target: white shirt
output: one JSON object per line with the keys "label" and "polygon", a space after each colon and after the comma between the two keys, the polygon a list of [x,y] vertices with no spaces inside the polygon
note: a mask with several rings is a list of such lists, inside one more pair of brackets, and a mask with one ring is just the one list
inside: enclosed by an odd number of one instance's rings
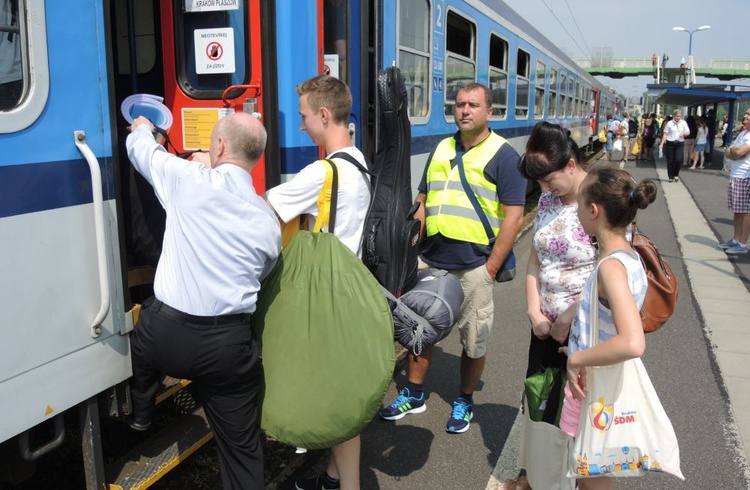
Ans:
{"label": "white shirt", "polygon": [[[364,223],[370,200],[369,180],[352,163],[340,158],[336,158],[339,180],[334,234],[354,253],[361,257],[361,242]],[[316,161],[303,168],[292,180],[267,191],[266,197],[284,223],[289,222],[298,216],[309,214],[314,218],[309,220],[311,229],[318,214],[317,201],[324,183],[326,170],[324,162]],[[367,168],[364,156],[356,147],[348,147],[338,151],[346,152]]]}
{"label": "white shirt", "polygon": [[166,304],[185,313],[202,316],[212,316],[254,312],[261,279],[272,268],[279,253],[281,237],[279,223],[273,212],[253,188],[251,176],[238,166],[226,163],[210,170],[197,162],[186,161],[166,152],[164,148],[156,143],[147,125],[140,125],[128,137],[126,143],[129,158],[136,168],[154,188],[156,195],[166,212],[166,225],[162,253],[157,267],[154,285],[155,297]]}
{"label": "white shirt", "polygon": [[696,144],[706,144],[707,142],[708,128],[706,127],[700,126],[697,131],[696,140]]}
{"label": "white shirt", "polygon": [[[731,169],[730,178],[750,178],[750,152],[741,160],[729,160],[731,163]],[[746,130],[741,132],[733,142],[731,146],[739,147],[750,144],[750,131]]]}
{"label": "white shirt", "polygon": [[681,119],[677,124],[673,119],[667,123],[664,131],[667,135],[667,141],[674,142],[684,142],[684,138],[683,133],[689,133],[689,127],[684,119]]}

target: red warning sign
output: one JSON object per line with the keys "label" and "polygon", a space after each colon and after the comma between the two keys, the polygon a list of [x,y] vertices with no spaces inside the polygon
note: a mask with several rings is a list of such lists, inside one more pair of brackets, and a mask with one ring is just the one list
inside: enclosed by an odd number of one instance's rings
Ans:
{"label": "red warning sign", "polygon": [[222,45],[219,43],[214,41],[209,43],[206,48],[206,54],[209,59],[215,61],[219,60],[222,56],[224,51]]}

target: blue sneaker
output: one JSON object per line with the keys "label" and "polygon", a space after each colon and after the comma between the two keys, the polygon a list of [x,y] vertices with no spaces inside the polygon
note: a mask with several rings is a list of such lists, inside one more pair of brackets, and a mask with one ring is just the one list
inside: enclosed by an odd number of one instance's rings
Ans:
{"label": "blue sneaker", "polygon": [[721,243],[716,247],[723,250],[725,250],[732,248],[740,243],[733,239],[730,239],[729,241],[722,243]]}
{"label": "blue sneaker", "polygon": [[738,243],[737,244],[728,249],[724,250],[726,254],[733,255],[745,254],[749,252],[747,246],[744,246]]}
{"label": "blue sneaker", "polygon": [[452,414],[447,423],[446,431],[450,433],[461,433],[466,432],[469,428],[471,420],[473,416],[473,405],[467,400],[461,397],[459,397],[454,401]]}
{"label": "blue sneaker", "polygon": [[399,395],[389,407],[383,408],[377,413],[382,419],[394,421],[403,418],[405,415],[410,413],[415,414],[424,412],[426,409],[424,392],[419,398],[411,396],[408,388],[406,387],[400,391]]}

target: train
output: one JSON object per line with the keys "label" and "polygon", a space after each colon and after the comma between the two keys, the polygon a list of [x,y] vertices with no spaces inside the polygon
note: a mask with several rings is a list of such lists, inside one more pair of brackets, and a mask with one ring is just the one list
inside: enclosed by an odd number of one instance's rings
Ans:
{"label": "train", "polygon": [[[253,171],[253,182],[259,194],[288,179],[322,154],[301,131],[295,85],[322,72],[341,78],[351,86],[354,102],[349,125],[353,140],[371,160],[375,154],[378,131],[376,81],[379,70],[397,65],[407,85],[411,135],[412,188],[416,189],[429,154],[439,140],[455,132],[453,99],[461,85],[475,81],[490,86],[494,100],[490,126],[522,153],[531,128],[542,119],[568,127],[579,146],[591,145],[606,116],[619,108],[618,96],[582,69],[549,40],[500,0],[70,0],[66,1],[0,0],[0,56],[16,60],[16,88],[0,109],[0,247],[0,415],[0,452],[28,462],[46,457],[65,439],[65,415],[78,410],[87,488],[128,488],[121,476],[104,467],[101,417],[122,419],[129,411],[128,379],[132,376],[128,336],[136,322],[139,303],[148,296],[163,237],[164,213],[146,183],[135,174],[123,149],[128,127],[119,107],[128,96],[147,93],[161,98],[173,117],[168,133],[176,153],[208,149],[212,124],[231,111],[257,111],[269,133],[266,154]],[[194,444],[206,442],[205,433]]]}

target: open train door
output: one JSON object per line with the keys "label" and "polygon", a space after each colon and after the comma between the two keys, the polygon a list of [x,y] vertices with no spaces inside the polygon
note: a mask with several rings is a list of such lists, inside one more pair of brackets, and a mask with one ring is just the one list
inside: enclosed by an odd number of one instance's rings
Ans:
{"label": "open train door", "polygon": [[373,0],[318,0],[319,8],[319,20],[318,24],[322,63],[320,72],[335,76],[348,84],[352,92],[353,102],[349,128],[356,146],[371,160],[374,156],[374,121],[375,87],[378,71],[375,65],[374,34],[373,21],[375,17]]}
{"label": "open train door", "polygon": [[[169,133],[171,141],[178,152],[209,149],[212,127],[219,119],[232,112],[258,112],[267,128],[277,127],[277,123],[266,119],[276,112],[269,108],[265,98],[263,60],[265,45],[261,27],[272,6],[260,0],[233,0],[218,2],[208,2],[197,0],[174,0],[160,2],[165,98],[165,103],[173,114],[174,122]],[[267,161],[275,160],[267,157],[258,163],[252,173],[255,188],[260,193],[265,191],[269,182],[275,183],[279,171],[267,168]],[[272,140],[269,144],[270,151],[275,147]]]}

